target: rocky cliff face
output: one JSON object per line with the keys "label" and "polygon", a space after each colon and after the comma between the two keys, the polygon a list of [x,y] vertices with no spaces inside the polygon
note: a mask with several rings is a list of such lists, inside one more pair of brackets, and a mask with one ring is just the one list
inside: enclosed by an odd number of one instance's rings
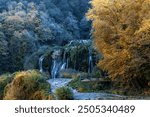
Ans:
{"label": "rocky cliff face", "polygon": [[0,61],[0,74],[6,72],[11,72],[24,69],[24,64],[29,56],[33,55],[33,53],[38,52],[40,47],[45,46],[58,45],[64,45],[70,41],[73,40],[89,39],[90,37],[89,33],[91,28],[90,23],[86,20],[85,15],[89,7],[88,0],[0,0],[0,46]]}

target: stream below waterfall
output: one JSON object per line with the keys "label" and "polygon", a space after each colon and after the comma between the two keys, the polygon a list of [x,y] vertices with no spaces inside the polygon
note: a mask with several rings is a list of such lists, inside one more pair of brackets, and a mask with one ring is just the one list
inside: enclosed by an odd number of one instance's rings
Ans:
{"label": "stream below waterfall", "polygon": [[[89,92],[83,93],[76,91],[78,90],[72,89],[70,86],[71,91],[72,90],[74,97],[75,100],[97,100],[112,99],[124,99],[125,97],[126,96],[115,95],[117,94],[113,94],[101,92],[94,93],[96,92]],[[51,89],[52,93],[54,93],[56,89],[60,87],[67,86],[68,84],[72,79],[62,78],[57,78],[55,79],[49,79],[48,81],[51,85]]]}

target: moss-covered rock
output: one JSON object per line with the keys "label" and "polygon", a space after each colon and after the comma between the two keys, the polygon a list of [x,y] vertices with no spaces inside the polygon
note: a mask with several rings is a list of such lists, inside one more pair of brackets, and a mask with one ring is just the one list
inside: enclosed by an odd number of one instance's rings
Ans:
{"label": "moss-covered rock", "polygon": [[50,84],[46,81],[47,78],[42,75],[42,74],[37,71],[33,70],[31,70],[27,71],[17,72],[14,77],[12,82],[5,87],[4,95],[4,99],[11,100],[24,100],[35,99],[33,100],[40,99],[49,99]]}
{"label": "moss-covered rock", "polygon": [[[68,67],[71,68],[75,69],[80,71],[87,72],[88,64],[88,58],[87,60],[88,56],[88,49],[89,45],[81,45],[76,44],[68,47],[67,46],[66,52],[67,54],[66,55],[68,59]],[[77,64],[80,62],[82,64]]]}

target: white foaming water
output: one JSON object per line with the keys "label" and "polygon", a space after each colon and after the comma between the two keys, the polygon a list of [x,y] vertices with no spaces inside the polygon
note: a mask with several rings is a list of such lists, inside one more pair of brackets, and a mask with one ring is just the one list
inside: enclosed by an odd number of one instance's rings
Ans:
{"label": "white foaming water", "polygon": [[63,63],[60,69],[60,70],[64,70],[66,67],[66,63]]}
{"label": "white foaming water", "polygon": [[76,44],[82,44],[83,45],[92,43],[91,42],[91,40],[74,40],[70,41],[67,45],[68,46]]}
{"label": "white foaming water", "polygon": [[43,72],[43,64],[44,56],[41,56],[39,59],[39,64],[40,72]]}
{"label": "white foaming water", "polygon": [[56,60],[53,60],[53,64],[51,72],[51,76],[54,80],[58,75],[61,67],[61,62]]}

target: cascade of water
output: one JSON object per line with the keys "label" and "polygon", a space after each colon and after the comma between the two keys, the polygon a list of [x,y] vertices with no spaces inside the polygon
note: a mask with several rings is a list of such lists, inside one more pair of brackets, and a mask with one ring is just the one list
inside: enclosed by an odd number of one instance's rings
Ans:
{"label": "cascade of water", "polygon": [[42,55],[39,59],[39,66],[40,72],[43,72],[43,64],[44,56]]}
{"label": "cascade of water", "polygon": [[60,70],[64,70],[66,67],[66,63],[63,63],[61,66]]}
{"label": "cascade of water", "polygon": [[53,63],[51,72],[51,76],[54,80],[56,76],[56,71],[55,73],[56,69],[55,71],[56,66],[55,68],[56,64],[56,60],[53,60]]}
{"label": "cascade of water", "polygon": [[88,58],[88,74],[90,75],[90,79],[92,76],[93,64],[92,51],[92,49],[90,48],[88,48],[89,53]]}
{"label": "cascade of water", "polygon": [[64,50],[63,58],[62,65],[60,69],[60,70],[67,69],[68,68],[69,60],[66,50]]}
{"label": "cascade of water", "polygon": [[63,59],[63,63],[67,62],[66,61],[66,50],[64,50]]}
{"label": "cascade of water", "polygon": [[54,79],[58,77],[60,71],[65,69],[66,67],[66,63],[62,63],[62,61],[58,60],[53,60],[53,63],[51,73],[52,78]]}
{"label": "cascade of water", "polygon": [[62,67],[61,64],[62,62],[56,59],[56,61],[54,58],[53,63],[51,73],[52,78],[55,79],[58,75],[61,67],[62,69],[63,65]]}
{"label": "cascade of water", "polygon": [[55,50],[57,51],[54,51],[52,55],[53,61],[53,63],[51,71],[51,77],[54,79],[59,76],[60,71],[66,68],[66,53],[64,52],[63,58],[61,57],[62,53],[60,50]]}
{"label": "cascade of water", "polygon": [[[90,75],[91,78],[92,76],[92,72],[94,63],[92,54],[92,47],[89,47],[88,49],[88,53],[87,60],[85,60],[85,57],[83,57],[83,58],[85,61],[85,62],[88,61],[87,64],[88,62],[88,66],[87,68],[83,68],[82,66],[83,65],[79,65],[79,62],[82,62],[82,57],[80,59],[78,54],[79,54],[81,53],[74,51],[76,52],[74,56],[73,55],[74,59],[75,60],[71,60],[72,54],[70,53],[70,49],[72,52],[72,49],[76,49],[76,47],[78,51],[78,43],[84,46],[84,45],[89,46],[91,42],[92,41],[86,40],[80,40],[74,41],[75,40],[71,41],[68,45],[69,46],[71,46],[64,49],[65,50],[59,49],[57,49],[53,50],[52,57],[52,64],[51,69],[50,73],[51,71],[51,76],[53,79],[58,78],[61,73],[60,71],[65,70],[63,69],[68,69],[68,67],[73,68],[71,69],[81,70],[85,70],[85,69],[87,70],[89,75]],[[80,69],[81,67],[82,67],[82,69]],[[85,54],[86,54],[85,52],[84,56]]]}
{"label": "cascade of water", "polygon": [[68,46],[76,44],[82,44],[80,45],[90,44],[91,42],[91,40],[73,40],[69,42],[68,45]]}

